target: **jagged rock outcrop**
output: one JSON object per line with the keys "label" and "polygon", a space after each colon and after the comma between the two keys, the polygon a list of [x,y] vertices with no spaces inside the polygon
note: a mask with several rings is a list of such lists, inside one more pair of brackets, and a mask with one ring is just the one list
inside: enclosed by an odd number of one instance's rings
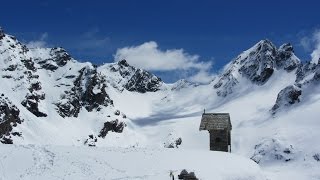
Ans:
{"label": "jagged rock outcrop", "polygon": [[91,134],[92,135],[88,135],[88,138],[85,140],[84,145],[87,145],[93,147],[91,146],[96,146],[96,142],[98,141],[97,137],[95,137],[95,136]]}
{"label": "jagged rock outcrop", "polygon": [[39,107],[40,100],[44,100],[45,98],[45,93],[40,91],[42,89],[41,84],[40,82],[36,81],[35,83],[31,83],[31,84],[28,90],[29,90],[29,93],[25,96],[25,100],[24,100],[20,103],[25,107],[32,113],[36,116],[39,117],[45,117],[48,115],[45,113],[40,111],[38,105]]}
{"label": "jagged rock outcrop", "polygon": [[317,82],[319,80],[320,68],[320,63],[319,65],[320,60],[320,58],[318,63],[308,62],[306,64],[302,65],[300,65],[298,69],[296,75],[297,73],[296,83],[303,84],[308,84],[310,82]]}
{"label": "jagged rock outcrop", "polygon": [[45,93],[41,90],[41,86],[39,80],[38,70],[35,63],[33,59],[29,54],[30,52],[28,48],[17,40],[15,37],[8,35],[4,34],[4,36],[0,42],[0,50],[2,70],[2,77],[8,79],[12,79],[12,84],[16,84],[12,88],[13,91],[21,90],[25,90],[25,96],[21,102],[22,105],[26,107],[29,111],[38,117],[45,117],[46,113],[40,111],[38,108],[40,101],[45,99]]}
{"label": "jagged rock outcrop", "polygon": [[183,169],[178,176],[178,179],[185,180],[198,180],[198,179],[195,174],[194,172],[188,172],[187,170]]}
{"label": "jagged rock outcrop", "polygon": [[287,71],[289,72],[295,69],[301,64],[299,59],[294,55],[294,51],[293,47],[290,43],[286,43],[286,44],[281,45],[278,50],[276,58],[276,63],[277,67],[282,68]]}
{"label": "jagged rock outcrop", "polygon": [[113,105],[113,102],[108,95],[105,90],[106,86],[104,77],[99,73],[98,74],[94,67],[85,67],[80,70],[78,75],[73,82],[73,86],[70,91],[66,91],[62,96],[60,101],[55,105],[57,105],[59,114],[63,117],[77,117],[80,110],[82,106],[89,112],[95,109],[98,111],[100,110],[100,106],[104,106]]}
{"label": "jagged rock outcrop", "polygon": [[[121,60],[120,62],[114,63],[110,65],[106,65],[98,68],[100,72],[104,74],[106,78],[106,81],[109,83],[115,88],[121,91],[125,88],[129,91],[133,91],[141,93],[150,92],[155,92],[161,89],[163,82],[160,78],[149,72],[129,65],[126,60]],[[106,72],[112,72],[107,74]]]}
{"label": "jagged rock outcrop", "polygon": [[0,99],[0,142],[6,144],[12,144],[13,142],[11,138],[13,136],[17,136],[15,135],[21,136],[21,133],[17,132],[12,132],[13,128],[14,127],[21,123],[23,120],[20,118],[19,113],[20,115],[20,110],[14,105],[12,103],[8,98],[3,95],[5,94],[1,94]]}
{"label": "jagged rock outcrop", "polygon": [[[71,55],[66,52],[66,50],[60,47],[55,47],[57,48],[36,49],[33,49],[31,50],[34,55],[34,58],[37,63],[43,68],[51,71],[55,71],[56,70],[60,67],[65,66],[68,62],[72,60],[72,59]],[[47,54],[44,59],[43,56],[38,56],[44,54],[38,51],[46,51],[46,55]]]}
{"label": "jagged rock outcrop", "polygon": [[277,97],[276,103],[275,104],[272,108],[271,110],[274,114],[279,108],[283,107],[290,106],[296,103],[300,102],[299,96],[300,97],[302,93],[302,91],[299,87],[292,85],[290,86],[289,86],[280,91]]}
{"label": "jagged rock outcrop", "polygon": [[142,93],[149,92],[155,92],[159,90],[161,85],[162,85],[162,80],[149,72],[139,69],[138,69],[124,87],[128,90]]}
{"label": "jagged rock outcrop", "polygon": [[123,122],[121,122],[117,119],[109,122],[105,122],[103,127],[100,132],[98,136],[99,137],[105,138],[109,131],[118,133],[122,133],[124,128],[127,125]]}
{"label": "jagged rock outcrop", "polygon": [[[318,85],[320,81],[320,67],[319,62],[314,63],[310,61],[305,64],[300,64],[297,69],[296,76],[295,84],[289,86],[281,90],[278,95],[277,99],[274,106],[272,107],[271,112],[274,114],[280,109],[283,107],[288,107],[298,102],[300,102],[300,98],[304,91],[311,87],[315,85]],[[308,97],[308,93],[304,95]]]}

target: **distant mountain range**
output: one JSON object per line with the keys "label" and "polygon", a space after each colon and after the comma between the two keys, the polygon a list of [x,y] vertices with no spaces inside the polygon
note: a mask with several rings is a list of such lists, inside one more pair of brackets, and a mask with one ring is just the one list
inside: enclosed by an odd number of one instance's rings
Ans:
{"label": "distant mountain range", "polygon": [[[1,80],[0,95],[0,142],[6,144],[43,144],[105,146],[150,146],[179,147],[173,144],[178,138],[182,139],[181,147],[188,147],[197,146],[197,141],[190,136],[198,137],[197,132],[199,119],[203,110],[218,112],[230,112],[234,129],[234,141],[235,151],[243,154],[247,154],[258,162],[269,153],[275,153],[272,149],[264,153],[269,147],[278,146],[283,149],[280,154],[284,159],[292,154],[283,151],[291,147],[278,142],[274,136],[265,132],[278,127],[297,128],[299,120],[309,126],[305,130],[295,132],[300,135],[312,132],[314,136],[307,137],[311,139],[318,134],[309,128],[320,124],[317,120],[318,111],[311,110],[319,104],[320,60],[302,63],[294,53],[293,45],[286,43],[277,48],[270,40],[262,40],[236,57],[222,69],[221,73],[214,77],[209,84],[196,84],[183,79],[171,84],[167,84],[158,77],[150,72],[131,66],[126,60],[97,66],[89,62],[80,62],[76,60],[64,49],[60,47],[52,48],[29,48],[14,37],[0,29],[0,76]],[[288,119],[291,112],[298,115],[291,122],[286,120],[281,124],[279,119]],[[292,134],[284,135],[285,142],[291,145]],[[300,119],[304,112],[311,112],[307,116],[311,122]],[[264,136],[253,137],[258,128]],[[241,143],[246,138],[250,144],[244,147]],[[201,145],[207,144],[206,140],[201,139]],[[316,149],[310,147],[313,154]],[[301,145],[302,150],[307,147]]]}

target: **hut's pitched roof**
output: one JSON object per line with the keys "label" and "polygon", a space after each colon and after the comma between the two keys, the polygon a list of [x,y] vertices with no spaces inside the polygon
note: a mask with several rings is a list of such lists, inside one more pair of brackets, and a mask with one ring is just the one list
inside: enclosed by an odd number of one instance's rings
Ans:
{"label": "hut's pitched roof", "polygon": [[231,130],[232,128],[230,117],[229,113],[204,113],[202,116],[202,117],[199,130],[213,130],[226,129]]}

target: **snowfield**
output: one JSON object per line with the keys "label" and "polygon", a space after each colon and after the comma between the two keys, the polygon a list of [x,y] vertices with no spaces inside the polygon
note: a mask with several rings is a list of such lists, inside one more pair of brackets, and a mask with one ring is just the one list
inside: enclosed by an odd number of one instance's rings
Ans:
{"label": "snowfield", "polygon": [[6,145],[1,145],[0,152],[1,156],[0,169],[0,180],[44,180],[42,179],[51,180],[71,179],[84,180],[90,179],[109,180],[118,180],[123,179],[138,180],[143,179],[162,180],[171,179],[168,174],[172,171],[176,179],[178,174],[185,168],[188,172],[193,171],[199,179],[208,180],[262,180],[267,179],[262,172],[259,166],[252,161],[237,155],[227,153],[193,150],[161,149],[131,148],[99,148],[64,146]]}

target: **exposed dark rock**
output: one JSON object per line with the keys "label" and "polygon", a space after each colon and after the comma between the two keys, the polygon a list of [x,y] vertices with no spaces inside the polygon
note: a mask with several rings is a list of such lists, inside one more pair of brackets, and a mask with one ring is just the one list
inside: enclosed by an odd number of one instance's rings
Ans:
{"label": "exposed dark rock", "polygon": [[2,95],[1,93],[0,100],[0,139],[1,143],[10,144],[12,144],[12,140],[10,138],[10,132],[12,131],[13,127],[17,126],[17,124],[21,124],[22,120],[23,121],[19,116],[20,112],[18,108],[9,101],[8,98],[5,98],[3,93]]}
{"label": "exposed dark rock", "polygon": [[285,44],[283,44],[278,50],[278,52],[276,58],[276,63],[278,67],[282,67],[289,72],[295,69],[301,64],[294,55],[294,51],[293,46],[289,43]]}
{"label": "exposed dark rock", "polygon": [[313,79],[313,80],[317,82],[320,81],[320,66],[317,71],[316,71],[314,76]]}
{"label": "exposed dark rock", "polygon": [[0,142],[3,144],[13,144],[13,140],[5,136],[1,138],[0,137]]}
{"label": "exposed dark rock", "polygon": [[38,62],[38,63],[42,68],[52,71],[56,71],[54,70],[58,69],[58,66],[57,66],[53,64],[49,62],[51,61],[45,60]]}
{"label": "exposed dark rock", "polygon": [[35,59],[39,61],[37,63],[43,68],[52,71],[54,71],[60,67],[61,67],[67,64],[72,58],[63,48],[57,47],[59,48],[54,48],[50,49],[50,53],[49,51],[50,57],[47,59]]}
{"label": "exposed dark rock", "polygon": [[161,79],[147,71],[130,66],[126,60],[121,60],[115,64],[111,64],[108,68],[110,69],[111,73],[119,74],[121,76],[116,75],[119,77],[114,83],[114,79],[107,79],[108,83],[112,86],[120,91],[124,91],[124,88],[128,90],[129,91],[133,91],[141,93],[150,92],[154,92],[159,90],[163,83]]}
{"label": "exposed dark rock", "polygon": [[16,70],[18,65],[16,64],[11,64],[13,65],[9,65],[8,68],[3,69],[6,71],[15,71]]}
{"label": "exposed dark rock", "polygon": [[67,75],[69,76],[65,76],[65,78],[70,79],[72,79],[76,77],[75,75]]}
{"label": "exposed dark rock", "polygon": [[39,107],[38,109],[38,104],[41,99],[43,100],[44,96],[43,95],[31,94],[27,94],[25,98],[27,98],[21,102],[22,105],[28,109],[26,110],[28,110],[36,116],[39,117],[46,117],[47,115],[46,113],[40,112]]}
{"label": "exposed dark rock", "polygon": [[119,122],[117,118],[116,120],[114,120],[109,122],[105,122],[103,127],[100,132],[98,136],[99,137],[105,138],[105,137],[108,133],[109,131],[118,133],[122,133],[124,128],[127,125],[123,122]]}
{"label": "exposed dark rock", "polygon": [[81,99],[83,105],[89,112],[97,108],[101,105],[104,106],[108,106],[110,103],[112,106],[113,102],[107,93],[106,94],[105,87],[106,89],[105,79],[101,76],[95,71],[93,71],[93,73],[92,78],[88,79],[87,81],[87,85],[83,95]]}
{"label": "exposed dark rock", "polygon": [[219,80],[214,84],[214,88],[217,89],[217,96],[226,96],[234,91],[235,88],[238,83],[239,74],[249,80],[255,84],[260,85],[264,85],[270,78],[273,74],[275,70],[279,70],[283,69],[289,72],[301,66],[301,62],[294,54],[293,47],[289,44],[284,44],[278,49],[268,40],[262,40],[254,46],[248,50],[241,54],[231,62],[226,69],[224,73],[220,75]]}
{"label": "exposed dark rock", "polygon": [[11,79],[13,77],[10,75],[3,75],[2,78]]}
{"label": "exposed dark rock", "polygon": [[20,132],[13,132],[11,133],[13,136],[17,136],[21,137],[22,135],[22,133]]}
{"label": "exposed dark rock", "polygon": [[125,59],[121,60],[118,62],[118,65],[122,66],[129,67],[129,65]]}
{"label": "exposed dark rock", "polygon": [[[77,117],[81,107],[84,107],[87,111],[92,112],[95,108],[98,112],[101,108],[100,106],[104,106],[113,105],[113,102],[108,95],[105,90],[106,86],[104,77],[97,73],[96,69],[92,69],[87,67],[80,69],[79,74],[73,82],[73,86],[70,91],[66,91],[64,95],[62,95],[62,99],[60,102],[56,103],[57,109],[60,116],[65,117]],[[83,88],[81,84],[86,84]],[[63,99],[68,99],[64,101]]]}
{"label": "exposed dark rock", "polygon": [[248,58],[244,61],[241,63],[243,64],[239,70],[239,73],[246,77],[255,83],[260,85],[265,83],[273,73],[273,69],[275,62],[275,57],[277,53],[277,51],[274,45],[268,40],[263,40],[265,41],[262,41],[255,46],[257,46],[255,50],[251,51]]}
{"label": "exposed dark rock", "polygon": [[127,118],[126,114],[122,113],[122,116],[124,119]]}
{"label": "exposed dark rock", "polygon": [[317,161],[319,162],[320,160],[320,154],[318,153],[317,153],[313,155],[313,158]]}
{"label": "exposed dark rock", "polygon": [[57,108],[58,108],[57,110],[60,116],[64,118],[65,117],[78,117],[78,115],[80,111],[81,106],[80,101],[77,97],[72,98],[74,99],[69,99],[66,103],[60,102],[56,104]]}
{"label": "exposed dark rock", "polygon": [[88,135],[88,137],[85,141],[84,144],[92,147],[96,146],[96,144],[95,144],[97,141],[97,137],[95,137],[95,136],[91,134],[92,135]]}
{"label": "exposed dark rock", "polygon": [[120,115],[120,111],[118,110],[117,110],[113,113],[118,116]]}
{"label": "exposed dark rock", "polygon": [[37,82],[33,83],[30,85],[29,90],[30,92],[37,91],[38,91],[42,89],[41,84],[40,82]]}
{"label": "exposed dark rock", "polygon": [[0,26],[0,40],[4,38],[2,37],[5,37],[5,34],[2,28]]}
{"label": "exposed dark rock", "polygon": [[61,67],[62,66],[66,65],[68,61],[72,60],[71,59],[71,56],[62,48],[52,48],[50,52],[51,56],[52,54],[53,59],[56,63],[57,65]]}
{"label": "exposed dark rock", "polygon": [[302,91],[299,87],[292,85],[290,86],[289,86],[280,91],[277,97],[276,103],[275,104],[272,108],[271,110],[273,113],[277,113],[276,112],[279,108],[287,106],[292,106],[290,105],[297,103],[295,102],[300,102],[299,96],[300,97],[302,93]]}
{"label": "exposed dark rock", "polygon": [[149,92],[155,92],[159,90],[161,85],[162,85],[162,80],[154,75],[146,71],[139,69],[138,69],[125,86],[126,89],[130,91],[134,91],[142,93]]}
{"label": "exposed dark rock", "polygon": [[198,178],[196,177],[194,172],[192,172],[188,173],[184,168],[178,176],[178,179],[187,180],[198,180]]}
{"label": "exposed dark rock", "polygon": [[34,71],[36,71],[36,67],[34,65],[34,61],[33,63],[32,59],[25,59],[20,61],[23,62],[24,66],[29,70]]}
{"label": "exposed dark rock", "polygon": [[302,65],[302,64],[298,66],[298,69],[296,73],[297,77],[296,79],[296,83],[300,83],[304,78],[311,74],[316,72],[317,68],[319,68],[319,66],[320,65],[309,62],[305,63],[307,64]]}

